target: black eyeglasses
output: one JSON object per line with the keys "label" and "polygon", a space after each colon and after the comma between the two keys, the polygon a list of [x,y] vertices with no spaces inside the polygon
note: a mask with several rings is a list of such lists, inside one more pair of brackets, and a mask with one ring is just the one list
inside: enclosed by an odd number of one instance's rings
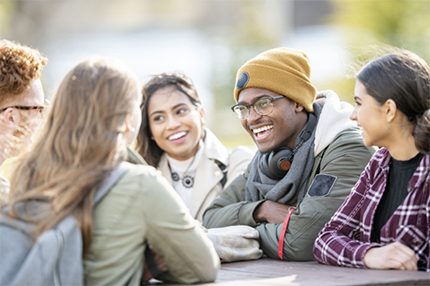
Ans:
{"label": "black eyeglasses", "polygon": [[40,113],[38,114],[42,114],[45,109],[46,108],[50,106],[50,102],[46,99],[44,101],[45,105],[41,106],[9,106],[4,108],[0,110],[0,113],[4,111],[9,108],[12,108],[22,110],[36,110]]}
{"label": "black eyeglasses", "polygon": [[239,119],[244,120],[245,120],[249,117],[250,111],[250,107],[252,106],[257,113],[261,115],[266,115],[270,114],[273,110],[273,101],[284,97],[285,96],[281,95],[279,96],[271,97],[269,96],[261,98],[257,100],[253,103],[245,105],[243,104],[237,104],[231,107],[232,111],[237,115]]}
{"label": "black eyeglasses", "polygon": [[13,108],[23,110],[32,110],[36,109],[40,112],[44,110],[45,107],[43,106],[8,106],[10,107],[3,108],[0,112],[2,112],[9,108]]}

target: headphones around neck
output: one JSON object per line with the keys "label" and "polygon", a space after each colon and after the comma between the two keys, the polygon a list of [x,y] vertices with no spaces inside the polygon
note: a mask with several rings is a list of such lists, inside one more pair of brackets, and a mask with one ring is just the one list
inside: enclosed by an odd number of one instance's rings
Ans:
{"label": "headphones around neck", "polygon": [[293,161],[294,155],[303,144],[306,141],[310,138],[315,127],[317,122],[315,114],[309,114],[309,119],[307,123],[298,136],[300,140],[294,148],[294,149],[287,147],[281,147],[274,150],[268,153],[264,153],[261,158],[260,167],[263,173],[270,178],[274,180],[279,180],[283,178],[287,173],[291,166]]}
{"label": "headphones around neck", "polygon": [[293,151],[290,147],[281,147],[271,152],[263,154],[262,159],[261,157],[262,162],[261,162],[260,166],[264,174],[266,174],[269,178],[277,180],[283,178],[290,168],[292,163],[292,157],[291,155]]}

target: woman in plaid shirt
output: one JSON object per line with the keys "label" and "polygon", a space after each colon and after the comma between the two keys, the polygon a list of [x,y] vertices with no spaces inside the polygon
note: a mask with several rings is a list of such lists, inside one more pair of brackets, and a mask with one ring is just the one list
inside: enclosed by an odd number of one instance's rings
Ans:
{"label": "woman in plaid shirt", "polygon": [[430,272],[430,112],[430,67],[425,61],[410,51],[400,51],[376,58],[368,64],[358,73],[355,91],[356,106],[350,118],[358,123],[363,131],[364,143],[368,146],[378,146],[382,147],[371,159],[351,193],[332,218],[321,231],[316,239],[313,251],[316,259],[320,263],[352,267],[380,269],[420,270]]}

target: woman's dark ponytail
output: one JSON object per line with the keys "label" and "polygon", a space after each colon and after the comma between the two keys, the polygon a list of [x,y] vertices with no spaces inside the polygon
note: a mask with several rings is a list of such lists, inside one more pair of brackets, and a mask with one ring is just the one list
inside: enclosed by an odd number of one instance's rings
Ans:
{"label": "woman's dark ponytail", "polygon": [[415,139],[415,145],[419,152],[425,154],[430,154],[430,109],[429,109],[425,111],[423,115],[418,118],[417,123],[414,128],[413,135]]}

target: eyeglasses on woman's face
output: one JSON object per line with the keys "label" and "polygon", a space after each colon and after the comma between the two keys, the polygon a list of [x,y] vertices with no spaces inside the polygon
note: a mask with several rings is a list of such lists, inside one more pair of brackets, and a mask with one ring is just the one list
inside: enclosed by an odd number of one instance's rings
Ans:
{"label": "eyeglasses on woman's face", "polygon": [[271,98],[268,94],[267,96],[260,98],[253,103],[245,105],[246,104],[237,104],[231,107],[232,111],[237,115],[239,119],[244,120],[246,120],[249,116],[250,112],[250,108],[253,107],[255,111],[256,112],[260,115],[266,115],[270,114],[273,110],[273,101],[284,97],[283,95],[272,97]]}

